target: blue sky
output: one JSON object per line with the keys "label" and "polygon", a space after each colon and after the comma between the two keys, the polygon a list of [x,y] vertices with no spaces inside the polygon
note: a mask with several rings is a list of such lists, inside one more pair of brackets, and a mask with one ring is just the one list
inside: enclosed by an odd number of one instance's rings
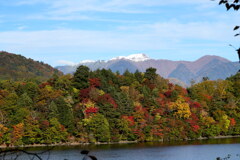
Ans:
{"label": "blue sky", "polygon": [[152,58],[159,59],[182,60],[195,60],[204,55],[216,55],[221,56],[233,61],[237,61],[238,57],[233,48],[228,47],[230,43],[240,48],[239,37],[234,37],[233,26],[240,24],[239,13],[234,11],[226,12],[225,6],[218,6],[218,1],[202,0],[173,0],[169,1],[163,0],[65,0],[12,0],[8,1],[0,0],[0,50],[6,51],[18,54],[47,63],[54,66],[58,65],[76,63],[86,59],[95,60],[106,60],[118,56],[125,56],[138,53],[144,53]]}

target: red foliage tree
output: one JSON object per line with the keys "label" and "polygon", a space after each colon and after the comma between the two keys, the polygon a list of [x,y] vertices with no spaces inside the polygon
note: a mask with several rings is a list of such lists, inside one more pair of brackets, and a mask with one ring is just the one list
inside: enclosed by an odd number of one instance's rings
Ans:
{"label": "red foliage tree", "polygon": [[80,90],[80,92],[79,96],[80,100],[85,100],[83,99],[89,98],[89,94],[91,89],[91,87],[88,88]]}
{"label": "red foliage tree", "polygon": [[105,94],[101,96],[98,98],[98,101],[104,104],[109,103],[110,104],[115,108],[117,108],[117,105],[115,101],[111,96],[110,94]]}
{"label": "red foliage tree", "polygon": [[45,83],[41,83],[39,86],[39,88],[43,88],[48,85],[51,86],[51,83],[47,82],[43,82]]}
{"label": "red foliage tree", "polygon": [[189,93],[188,92],[186,89],[179,86],[175,86],[175,89],[180,95],[185,96]]}
{"label": "red foliage tree", "polygon": [[193,108],[200,108],[201,106],[202,105],[198,102],[192,102],[191,104],[190,102],[190,107]]}
{"label": "red foliage tree", "polygon": [[200,127],[198,124],[199,119],[196,114],[192,113],[189,119],[187,120],[186,120],[190,125],[192,129],[194,132],[199,132],[197,131],[201,128]]}
{"label": "red foliage tree", "polygon": [[130,126],[133,126],[135,124],[134,117],[133,116],[129,116],[123,115],[122,118],[128,121]]}
{"label": "red foliage tree", "polygon": [[161,93],[160,92],[159,97],[162,99],[166,98],[165,97],[165,95]]}
{"label": "red foliage tree", "polygon": [[99,78],[91,78],[90,80],[89,78],[89,83],[91,87],[99,87],[101,85],[100,80]]}
{"label": "red foliage tree", "polygon": [[43,120],[41,123],[40,128],[42,129],[46,129],[50,126],[50,122],[47,120]]}
{"label": "red foliage tree", "polygon": [[165,134],[161,133],[163,132],[163,129],[153,128],[152,130],[151,128],[151,133],[155,136],[161,137]]}
{"label": "red foliage tree", "polygon": [[144,118],[147,119],[150,117],[148,112],[147,109],[141,106],[136,106],[135,109],[135,111],[139,113],[140,114],[144,115]]}
{"label": "red foliage tree", "polygon": [[95,113],[96,113],[100,110],[98,108],[94,107],[89,107],[85,109],[87,110],[83,111],[88,115]]}
{"label": "red foliage tree", "polygon": [[201,128],[200,127],[199,125],[192,125],[192,130],[195,132],[199,132],[197,131]]}
{"label": "red foliage tree", "polygon": [[234,118],[230,118],[230,124],[231,126],[235,126],[236,124],[236,122]]}
{"label": "red foliage tree", "polygon": [[172,90],[174,86],[174,84],[170,83],[168,83],[168,86],[169,90]]}
{"label": "red foliage tree", "polygon": [[168,98],[170,98],[172,94],[172,91],[170,90],[167,91],[163,94]]}
{"label": "red foliage tree", "polygon": [[205,94],[202,96],[206,99],[205,100],[211,101],[209,100],[212,100],[212,96]]}

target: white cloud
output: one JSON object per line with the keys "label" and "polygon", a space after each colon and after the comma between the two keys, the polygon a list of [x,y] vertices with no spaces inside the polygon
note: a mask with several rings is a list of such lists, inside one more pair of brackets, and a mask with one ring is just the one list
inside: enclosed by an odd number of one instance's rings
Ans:
{"label": "white cloud", "polygon": [[[8,45],[12,47],[18,46],[22,48],[26,48],[33,47],[41,49],[47,48],[51,48],[55,47],[64,48],[64,47],[69,48],[74,47],[75,49],[77,48],[80,50],[86,49],[93,50],[97,51],[99,49],[103,50],[104,49],[108,50],[109,49],[134,48],[138,46],[137,40],[142,39],[143,42],[150,37],[144,38],[144,35],[123,35],[119,33],[104,31],[96,31],[74,30],[54,30],[52,31],[43,31],[21,32],[22,31],[16,32],[0,32],[1,37],[0,42],[3,45]],[[149,45],[147,42],[145,45]]]}
{"label": "white cloud", "polygon": [[224,47],[228,48],[227,44],[231,43],[234,44],[233,32],[231,24],[209,22],[201,23],[180,23],[176,21],[172,21],[163,23],[160,22],[151,24],[131,26],[124,26],[112,31],[102,31],[80,30],[58,29],[60,30],[30,31],[16,31],[0,32],[0,49],[15,53],[27,53],[32,54],[37,53],[56,54],[55,62],[59,59],[58,63],[72,65],[76,63],[64,60],[63,56],[70,56],[66,59],[71,59],[73,53],[79,54],[100,53],[126,53],[143,52],[147,53],[151,51],[163,51],[177,56],[181,54],[185,55],[193,53],[201,54],[218,54],[222,50],[218,48]]}
{"label": "white cloud", "polygon": [[210,40],[220,41],[226,39],[230,39],[231,37],[231,32],[232,34],[231,27],[234,25],[217,22],[198,22],[180,23],[176,21],[168,21],[170,22],[157,23],[144,25],[136,26],[125,26],[119,27],[119,29],[125,31],[130,32],[128,31],[141,33],[147,32],[153,36],[159,36],[159,38],[163,39],[172,40],[174,39],[180,41],[186,39]]}
{"label": "white cloud", "polygon": [[127,26],[121,27],[117,30],[111,31],[101,31],[79,30],[64,30],[66,29],[58,30],[34,31],[30,31],[0,32],[0,47],[4,49],[10,47],[22,49],[33,48],[37,50],[45,50],[52,48],[59,50],[63,48],[71,50],[72,49],[83,51],[92,51],[96,52],[100,50],[104,51],[123,50],[132,50],[136,49],[143,50],[157,50],[163,48],[168,48],[171,46],[183,44],[187,40],[189,44],[204,43],[209,43],[206,41],[211,41],[214,43],[221,43],[227,41],[231,41],[233,37],[232,36],[231,25],[227,25],[223,23],[186,23],[186,24],[174,22],[165,23],[159,23],[137,26],[125,27]]}

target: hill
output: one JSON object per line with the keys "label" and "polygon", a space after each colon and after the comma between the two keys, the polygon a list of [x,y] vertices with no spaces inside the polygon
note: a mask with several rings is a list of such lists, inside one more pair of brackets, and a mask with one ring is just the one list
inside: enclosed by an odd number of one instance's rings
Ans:
{"label": "hill", "polygon": [[0,53],[0,79],[3,80],[9,79],[16,80],[32,79],[32,78],[40,80],[45,80],[49,78],[54,74],[61,75],[62,73],[56,69],[55,69],[49,65],[42,62],[35,61],[31,59],[28,59],[20,55],[15,54],[2,51]]}

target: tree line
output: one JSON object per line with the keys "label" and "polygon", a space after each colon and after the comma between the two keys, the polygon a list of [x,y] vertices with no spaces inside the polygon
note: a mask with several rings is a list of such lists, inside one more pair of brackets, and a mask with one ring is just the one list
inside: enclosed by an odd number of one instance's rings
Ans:
{"label": "tree line", "polygon": [[126,70],[123,75],[104,69],[92,71],[86,66],[79,66],[74,75],[64,75],[60,76],[56,75],[44,82],[31,80],[17,81],[4,80],[0,81],[0,145],[8,145],[47,144],[73,142],[87,143],[104,142],[135,141],[158,141],[181,140],[195,139],[203,137],[209,137],[240,134],[240,73],[223,80],[212,81],[206,80],[187,88],[182,87],[171,83],[157,74],[155,68],[148,68],[144,73],[137,71],[133,74]]}

